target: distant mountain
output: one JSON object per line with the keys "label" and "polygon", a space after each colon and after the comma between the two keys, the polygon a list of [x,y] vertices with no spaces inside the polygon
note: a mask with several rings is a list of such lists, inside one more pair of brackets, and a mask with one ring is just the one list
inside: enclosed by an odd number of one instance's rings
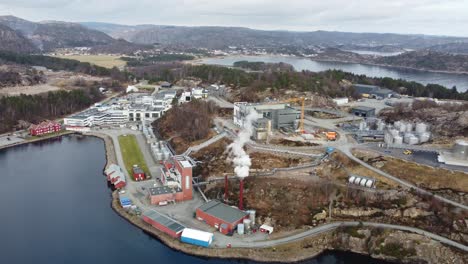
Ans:
{"label": "distant mountain", "polygon": [[417,51],[407,52],[399,55],[376,58],[374,61],[374,63],[387,65],[392,66],[413,68],[423,70],[441,71],[460,72],[468,72],[468,55],[460,55],[436,52],[428,50]]}
{"label": "distant mountain", "polygon": [[149,50],[153,48],[153,46],[151,45],[139,44],[129,42],[123,39],[119,39],[114,41],[109,44],[99,45],[92,47],[90,51],[92,53],[117,54],[122,54],[133,55],[135,52],[140,51]]}
{"label": "distant mountain", "polygon": [[7,51],[19,53],[29,53],[37,51],[37,49],[31,42],[31,41],[26,38],[22,35],[16,31],[4,25],[0,25],[0,51]]}
{"label": "distant mountain", "polygon": [[403,52],[406,50],[402,48],[397,46],[389,45],[380,45],[376,46],[372,45],[359,45],[350,44],[346,45],[340,45],[335,47],[338,48],[342,50],[363,51],[385,52],[388,53],[399,52]]}
{"label": "distant mountain", "polygon": [[151,25],[135,25],[137,26],[123,25],[110,23],[98,22],[81,22],[80,24],[91,29],[97,30],[105,33],[117,39],[121,38],[123,39],[130,40],[133,36],[133,35],[137,33],[141,30],[148,29],[155,26]]}
{"label": "distant mountain", "polygon": [[458,54],[463,54],[468,55],[468,43],[466,42],[464,42],[459,43],[451,43],[438,45],[429,47],[428,49],[433,51],[449,53]]}
{"label": "distant mountain", "polygon": [[115,39],[102,32],[85,27],[79,24],[53,21],[47,21],[36,23],[12,16],[0,16],[0,24],[7,26],[23,35],[28,39],[39,49],[43,51],[49,51],[57,48],[61,48],[83,46],[87,47],[112,43]]}
{"label": "distant mountain", "polygon": [[158,43],[164,45],[172,45],[189,47],[218,49],[233,46],[277,47],[283,45],[292,45],[304,47],[310,45],[322,45],[330,47],[335,47],[341,45],[357,45],[365,47],[380,46],[391,46],[397,49],[421,49],[433,46],[456,42],[468,42],[468,38],[420,35],[385,34],[371,33],[355,33],[322,31],[304,32],[280,31],[268,31],[237,27],[195,27],[173,26],[142,25],[132,26],[90,22],[82,23],[91,29],[101,30],[115,37],[120,37],[132,42],[146,44]]}

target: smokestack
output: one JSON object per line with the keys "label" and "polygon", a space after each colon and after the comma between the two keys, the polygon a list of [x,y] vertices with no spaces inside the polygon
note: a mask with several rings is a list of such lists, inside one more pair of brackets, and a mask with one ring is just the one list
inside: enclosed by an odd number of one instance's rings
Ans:
{"label": "smokestack", "polygon": [[240,183],[239,198],[239,206],[238,206],[240,210],[243,210],[243,188],[244,190],[243,182],[243,178],[240,178]]}
{"label": "smokestack", "polygon": [[228,178],[226,173],[225,176],[225,185],[224,200],[227,201],[228,199]]}

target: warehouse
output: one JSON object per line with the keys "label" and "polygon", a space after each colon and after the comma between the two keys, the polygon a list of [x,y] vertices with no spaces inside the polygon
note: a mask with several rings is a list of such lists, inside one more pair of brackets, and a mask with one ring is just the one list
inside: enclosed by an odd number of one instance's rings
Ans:
{"label": "warehouse", "polygon": [[148,210],[142,214],[142,220],[151,225],[155,228],[169,235],[174,238],[180,238],[183,230],[184,230],[185,226],[168,217],[157,212],[152,210]]}
{"label": "warehouse", "polygon": [[245,218],[248,218],[248,213],[227,205],[221,202],[216,200],[212,200],[196,209],[196,218],[201,221],[203,221],[209,225],[214,227],[218,230],[220,230],[220,227],[223,226],[224,234],[233,232],[237,226],[237,224],[242,223]]}
{"label": "warehouse", "polygon": [[377,109],[370,107],[362,106],[358,106],[351,109],[351,113],[356,116],[365,117],[375,117],[375,110]]}

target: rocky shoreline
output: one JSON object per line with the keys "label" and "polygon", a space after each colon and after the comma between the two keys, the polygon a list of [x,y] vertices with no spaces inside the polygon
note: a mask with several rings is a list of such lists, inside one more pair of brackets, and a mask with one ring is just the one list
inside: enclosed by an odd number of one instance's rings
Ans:
{"label": "rocky shoreline", "polygon": [[[313,258],[327,250],[333,250],[348,251],[370,256],[375,258],[406,263],[467,263],[468,257],[465,253],[455,250],[440,243],[420,235],[398,231],[389,230],[379,238],[373,237],[374,229],[364,228],[359,228],[355,230],[337,230],[312,237],[271,248],[203,248],[182,243],[163,233],[144,222],[140,217],[130,214],[119,205],[118,192],[114,191],[112,197],[111,207],[117,214],[156,239],[173,249],[184,253],[201,257],[207,257],[229,259],[250,260],[262,262],[279,262],[286,263],[302,261]],[[87,136],[94,136],[102,139],[105,144],[107,163],[115,163],[117,158],[111,137],[100,134],[90,132]],[[393,239],[397,241],[387,243],[398,243],[402,241],[403,251],[392,251],[384,246],[387,238]],[[402,256],[390,254],[404,254]]]}

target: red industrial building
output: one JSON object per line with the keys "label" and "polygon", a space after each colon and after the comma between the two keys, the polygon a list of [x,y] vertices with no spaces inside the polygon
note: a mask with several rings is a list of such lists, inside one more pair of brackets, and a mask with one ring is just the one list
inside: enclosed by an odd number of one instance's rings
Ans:
{"label": "red industrial building", "polygon": [[139,167],[137,166],[135,166],[132,168],[133,172],[133,177],[135,181],[141,181],[145,179],[145,174],[143,170]]}
{"label": "red industrial building", "polygon": [[126,179],[123,171],[119,166],[115,164],[112,164],[108,166],[108,167],[104,172],[107,177],[107,180],[111,182],[114,186],[115,188],[120,189],[126,186]]}
{"label": "red industrial building", "polygon": [[186,227],[182,225],[174,220],[155,211],[151,210],[147,211],[142,214],[142,219],[147,223],[151,225],[160,231],[161,231],[169,235],[174,238],[180,238],[182,232],[185,228]]}
{"label": "red industrial building", "polygon": [[60,131],[62,129],[60,124],[54,121],[51,121],[47,120],[35,125],[34,124],[29,127],[29,131],[30,135],[35,136],[52,133]]}
{"label": "red industrial building", "polygon": [[174,156],[169,160],[164,162],[163,167],[161,170],[161,181],[164,186],[149,188],[149,193],[151,204],[155,205],[162,204],[166,202],[179,202],[193,199],[192,188],[192,175],[193,161],[189,158],[185,156]]}
{"label": "red industrial building", "polygon": [[214,227],[224,234],[227,234],[232,232],[236,229],[238,224],[243,222],[243,220],[249,217],[248,213],[227,205],[221,202],[216,200],[212,200],[196,209],[196,218],[201,221],[203,221],[209,225]]}

